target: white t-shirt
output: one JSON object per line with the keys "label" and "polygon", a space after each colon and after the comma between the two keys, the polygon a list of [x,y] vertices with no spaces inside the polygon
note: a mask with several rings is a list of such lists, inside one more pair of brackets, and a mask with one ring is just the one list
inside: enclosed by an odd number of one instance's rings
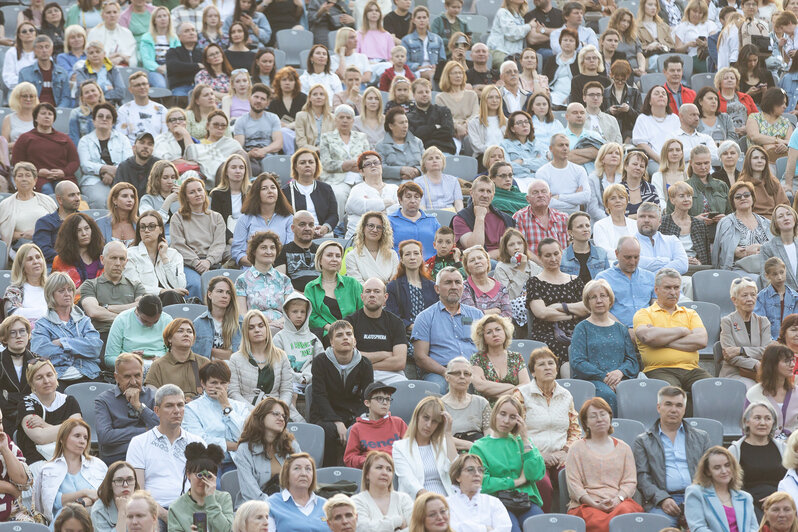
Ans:
{"label": "white t-shirt", "polygon": [[315,187],[315,184],[307,185],[308,186],[303,185],[298,182],[295,182],[296,187],[305,198],[306,202],[306,210],[312,214],[315,222],[318,226],[319,222],[315,206],[310,195],[313,191]]}
{"label": "white t-shirt", "polygon": [[22,306],[15,311],[15,314],[27,318],[33,326],[37,320],[43,317],[47,314],[48,309],[44,293],[44,288],[35,286],[28,283],[24,283],[23,288],[23,301]]}
{"label": "white t-shirt", "polygon": [[793,242],[788,245],[784,245],[785,251],[787,255],[788,259],[790,263],[788,266],[789,271],[795,272],[798,265],[798,256],[796,250],[796,244]]}
{"label": "white t-shirt", "polygon": [[241,214],[242,200],[242,195],[240,192],[236,194],[231,193],[231,214],[232,218],[237,220]]}
{"label": "white t-shirt", "polygon": [[502,140],[504,140],[504,135],[497,116],[488,116],[488,125],[486,131],[486,146],[497,145],[501,144]]}
{"label": "white t-shirt", "polygon": [[167,131],[165,120],[166,116],[166,108],[160,104],[150,100],[146,106],[139,106],[135,101],[131,101],[118,108],[117,130],[127,136],[131,143],[134,143],[136,138],[139,133],[146,132],[150,133],[155,139],[160,134]]}

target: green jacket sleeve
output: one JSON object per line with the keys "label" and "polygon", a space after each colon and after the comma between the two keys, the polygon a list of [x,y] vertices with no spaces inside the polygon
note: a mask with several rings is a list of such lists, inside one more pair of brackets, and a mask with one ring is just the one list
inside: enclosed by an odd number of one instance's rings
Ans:
{"label": "green jacket sleeve", "polygon": [[498,467],[503,467],[503,458],[499,456],[495,456],[489,449],[484,449],[477,441],[468,453],[479,456],[482,460],[485,469],[483,477],[482,490],[483,493],[491,494],[501,490],[514,489],[514,478],[495,476],[494,474]]}
{"label": "green jacket sleeve", "polygon": [[546,468],[544,460],[541,454],[537,448],[533,446],[533,448],[523,454],[523,469],[525,477],[529,483],[533,484],[539,480],[542,479],[546,472]]}
{"label": "green jacket sleeve", "polygon": [[324,293],[319,281],[315,280],[310,282],[306,285],[304,294],[311,304],[311,314],[309,322],[310,329],[321,329],[328,323],[327,319],[319,312],[322,310]]}
{"label": "green jacket sleeve", "polygon": [[226,492],[217,491],[213,494],[206,497],[204,507],[206,512],[209,529],[215,532],[231,532],[234,512],[230,494]]}

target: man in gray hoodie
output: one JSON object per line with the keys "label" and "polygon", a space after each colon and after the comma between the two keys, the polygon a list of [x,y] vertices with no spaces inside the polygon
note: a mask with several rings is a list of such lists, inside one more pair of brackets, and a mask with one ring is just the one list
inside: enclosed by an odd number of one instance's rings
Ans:
{"label": "man in gray hoodie", "polygon": [[373,382],[373,369],[370,361],[361,355],[357,348],[352,324],[343,320],[333,322],[329,330],[330,346],[323,356],[314,357],[311,368],[313,385],[312,389],[310,415],[309,421],[322,427],[325,432],[325,444],[324,467],[340,465],[346,441],[347,428],[353,424],[358,416],[365,412],[364,393],[368,385]]}

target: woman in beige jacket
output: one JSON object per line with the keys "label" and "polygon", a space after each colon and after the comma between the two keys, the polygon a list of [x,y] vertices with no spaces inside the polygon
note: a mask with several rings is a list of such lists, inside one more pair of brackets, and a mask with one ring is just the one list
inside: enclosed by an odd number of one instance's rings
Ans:
{"label": "woman in beige jacket", "polygon": [[[241,348],[231,356],[229,363],[231,378],[228,390],[229,398],[256,405],[266,397],[278,398],[288,404],[293,405],[293,373],[289,360],[284,351],[274,346],[267,319],[261,311],[252,309],[243,318]],[[304,418],[298,413],[295,407],[291,406],[290,420],[294,422],[304,422]]]}
{"label": "woman in beige jacket", "polygon": [[[311,87],[307,100],[301,111],[296,114],[295,124],[296,140],[296,149],[307,148],[318,152],[321,135],[334,130],[334,122],[326,89],[322,85],[318,84]],[[321,131],[317,125],[321,120]]]}

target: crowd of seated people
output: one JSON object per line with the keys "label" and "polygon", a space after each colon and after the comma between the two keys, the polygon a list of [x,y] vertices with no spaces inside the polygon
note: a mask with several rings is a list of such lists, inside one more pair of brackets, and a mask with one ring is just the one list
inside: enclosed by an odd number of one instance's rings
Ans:
{"label": "crowd of seated people", "polygon": [[[445,0],[442,12],[404,0],[265,0],[47,3],[33,0],[19,12],[14,35],[3,35],[2,79],[9,107],[0,129],[0,262],[8,267],[0,316],[0,521],[26,520],[34,507],[56,532],[258,531],[521,531],[528,518],[560,510],[583,519],[591,532],[607,531],[618,514],[649,512],[666,517],[673,526],[699,531],[798,531],[798,389],[798,214],[796,210],[798,1],[641,0],[633,10],[614,1],[501,1],[482,33],[462,13],[481,12],[482,1]],[[694,412],[693,384],[712,377],[738,381],[742,437],[725,448],[687,420]],[[624,410],[623,381],[646,378],[666,381],[649,407],[655,422],[626,442],[613,435],[613,418]],[[687,304],[701,295],[694,273],[711,268],[740,275],[711,294],[729,309],[718,316]],[[360,487],[336,494],[317,479],[317,467],[362,468]],[[280,30],[307,31],[313,43],[301,65]],[[562,377],[593,383],[594,397],[577,401]],[[438,390],[404,405],[409,379]],[[237,476],[239,491],[227,493],[223,475]],[[313,440],[291,422],[316,425]],[[86,385],[109,385],[87,398]],[[515,339],[542,342],[533,352]]]}

